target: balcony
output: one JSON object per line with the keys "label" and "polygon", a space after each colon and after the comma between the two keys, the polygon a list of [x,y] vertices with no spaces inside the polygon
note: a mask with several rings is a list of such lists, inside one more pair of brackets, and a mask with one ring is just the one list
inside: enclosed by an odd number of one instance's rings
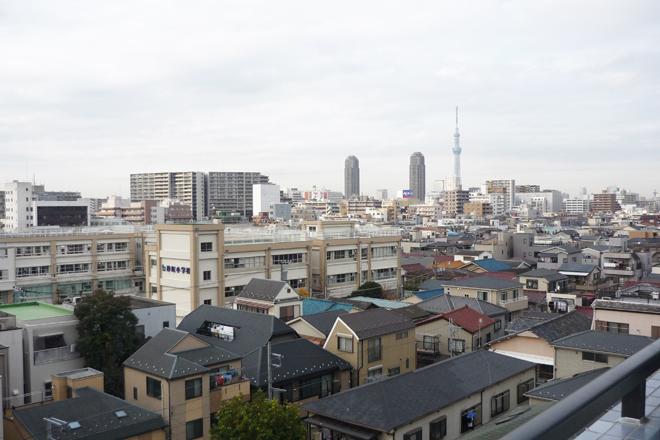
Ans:
{"label": "balcony", "polygon": [[656,439],[660,438],[660,360],[660,339],[598,377],[521,426],[506,435],[504,440],[521,440],[534,439],[543,440],[571,438],[600,439]]}
{"label": "balcony", "polygon": [[528,300],[527,296],[518,296],[520,297],[503,300],[498,300],[497,305],[505,308],[511,312],[527,309],[528,305]]}
{"label": "balcony", "polygon": [[[214,413],[219,410],[223,403],[235,397],[240,396],[245,400],[250,400],[250,380],[239,376],[234,378],[230,381],[217,386],[211,389],[210,394],[210,410]],[[212,375],[210,379],[214,379]]]}
{"label": "balcony", "polygon": [[34,365],[39,365],[48,363],[64,361],[79,358],[81,353],[76,352],[75,345],[67,345],[60,347],[36,351],[34,351]]}

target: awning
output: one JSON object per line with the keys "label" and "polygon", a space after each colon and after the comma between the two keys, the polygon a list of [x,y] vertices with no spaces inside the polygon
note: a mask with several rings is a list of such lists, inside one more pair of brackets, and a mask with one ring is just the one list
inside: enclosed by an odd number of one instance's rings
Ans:
{"label": "awning", "polygon": [[519,359],[538,364],[549,365],[554,365],[554,358],[523,353],[503,350],[496,349],[492,349],[491,351]]}
{"label": "awning", "polygon": [[305,419],[306,423],[320,427],[343,433],[353,438],[363,440],[372,440],[377,438],[380,432],[347,424],[346,424],[336,420],[314,415]]}

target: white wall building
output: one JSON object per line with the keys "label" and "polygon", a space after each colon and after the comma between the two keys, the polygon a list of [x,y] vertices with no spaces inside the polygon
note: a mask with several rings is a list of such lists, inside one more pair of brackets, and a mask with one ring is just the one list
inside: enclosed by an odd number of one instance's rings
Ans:
{"label": "white wall building", "polygon": [[563,209],[565,213],[572,214],[581,214],[588,213],[590,208],[589,200],[585,199],[564,199],[563,202]]}
{"label": "white wall building", "polygon": [[547,190],[542,192],[530,193],[516,193],[516,203],[519,205],[527,205],[528,208],[532,208],[536,210],[540,213],[556,213],[561,212],[563,208],[561,192],[554,190]]}
{"label": "white wall building", "polygon": [[268,183],[264,183],[260,184],[255,184],[252,186],[253,194],[253,215],[257,215],[260,213],[269,213],[270,211],[271,205],[280,203],[280,189],[279,185]]}
{"label": "white wall building", "polygon": [[5,184],[5,209],[4,230],[24,230],[34,225],[34,215],[32,209],[32,203],[34,199],[33,194],[33,185],[29,182],[20,182],[16,180]]}

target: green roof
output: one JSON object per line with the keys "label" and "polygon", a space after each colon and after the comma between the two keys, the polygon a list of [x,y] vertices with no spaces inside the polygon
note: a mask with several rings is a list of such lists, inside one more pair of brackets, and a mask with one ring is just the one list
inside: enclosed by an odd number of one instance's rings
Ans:
{"label": "green roof", "polygon": [[46,303],[38,302],[23,302],[25,303],[20,303],[4,305],[0,305],[0,311],[16,316],[17,320],[22,321],[26,321],[64,316],[69,316],[73,315],[73,310]]}

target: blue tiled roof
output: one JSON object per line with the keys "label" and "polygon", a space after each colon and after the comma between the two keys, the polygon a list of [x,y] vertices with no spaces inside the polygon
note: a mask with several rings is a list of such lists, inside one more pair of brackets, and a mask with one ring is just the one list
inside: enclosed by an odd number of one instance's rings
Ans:
{"label": "blue tiled roof", "polygon": [[444,293],[444,289],[442,288],[438,288],[436,289],[423,291],[419,291],[415,293],[416,296],[422,300],[426,300],[432,298],[443,295]]}
{"label": "blue tiled roof", "polygon": [[511,266],[503,262],[493,259],[485,259],[473,261],[473,263],[486,270],[489,272],[495,272],[511,270]]}
{"label": "blue tiled roof", "polygon": [[350,311],[353,307],[351,304],[341,303],[333,301],[320,299],[308,298],[303,298],[302,303],[302,315],[309,315],[323,312],[328,311],[341,310]]}

